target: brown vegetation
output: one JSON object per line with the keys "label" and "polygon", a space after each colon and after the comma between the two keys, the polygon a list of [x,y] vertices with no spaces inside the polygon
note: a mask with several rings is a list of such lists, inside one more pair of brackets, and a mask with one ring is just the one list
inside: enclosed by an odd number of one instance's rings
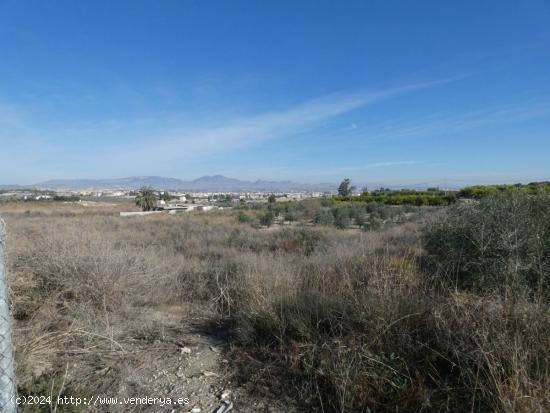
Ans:
{"label": "brown vegetation", "polygon": [[227,356],[233,377],[255,394],[288,394],[306,411],[345,412],[350,411],[548,411],[550,407],[550,315],[548,303],[522,297],[511,301],[496,292],[454,289],[436,290],[419,265],[423,252],[420,224],[408,222],[376,231],[358,231],[296,225],[267,231],[239,222],[237,212],[227,211],[198,214],[162,215],[127,219],[94,209],[85,213],[13,210],[5,215],[9,230],[9,265],[16,323],[15,339],[20,394],[92,393],[121,394],[145,384],[135,377],[141,365],[169,348],[177,348],[181,326],[158,313],[197,318],[228,329],[231,339]]}

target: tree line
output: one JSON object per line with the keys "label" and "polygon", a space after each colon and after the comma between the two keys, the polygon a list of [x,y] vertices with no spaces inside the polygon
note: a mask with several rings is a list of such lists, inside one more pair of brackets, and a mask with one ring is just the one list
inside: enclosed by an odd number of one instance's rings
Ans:
{"label": "tree line", "polygon": [[351,179],[347,178],[340,183],[338,190],[338,195],[332,198],[333,202],[339,203],[346,202],[363,202],[367,203],[374,202],[390,205],[414,205],[419,206],[428,205],[435,206],[448,205],[453,203],[459,199],[482,199],[500,193],[524,192],[534,194],[541,192],[550,192],[550,182],[535,182],[527,184],[491,185],[478,185],[466,187],[458,191],[453,191],[441,190],[437,188],[429,188],[423,191],[413,190],[391,190],[386,188],[382,188],[372,191],[368,191],[366,187],[361,190],[361,193],[354,195],[355,188],[351,183]]}

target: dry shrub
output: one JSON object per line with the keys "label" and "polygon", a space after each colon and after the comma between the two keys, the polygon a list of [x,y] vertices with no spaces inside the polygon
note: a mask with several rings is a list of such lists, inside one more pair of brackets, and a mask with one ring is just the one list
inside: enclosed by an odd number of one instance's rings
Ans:
{"label": "dry shrub", "polygon": [[512,304],[499,297],[481,297],[473,294],[456,292],[452,294],[444,305],[438,307],[434,314],[439,350],[450,357],[460,373],[465,392],[470,395],[469,406],[478,410],[484,406],[488,410],[507,412],[523,412],[548,411],[550,406],[550,312],[547,306],[536,305],[526,301]]}
{"label": "dry shrub", "polygon": [[[51,394],[65,381],[65,390],[74,394],[84,391],[113,392],[123,382],[125,374],[120,359],[129,359],[120,343],[126,340],[136,309],[178,300],[172,288],[174,271],[170,255],[150,245],[133,245],[129,240],[133,231],[131,223],[96,214],[72,216],[49,215],[47,219],[29,214],[8,215],[9,240],[8,263],[13,294],[17,374],[20,394]],[[108,371],[106,376],[99,372]]]}
{"label": "dry shrub", "polygon": [[266,389],[290,392],[309,410],[336,411],[462,411],[466,408],[471,411],[543,411],[550,407],[549,337],[550,331],[548,306],[531,304],[527,301],[505,302],[498,296],[465,295],[460,293],[440,295],[428,288],[416,266],[418,246],[407,244],[419,236],[391,231],[382,233],[353,234],[338,232],[326,232],[314,251],[287,266],[282,282],[274,286],[274,280],[282,279],[280,269],[272,265],[258,271],[241,287],[239,299],[234,300],[232,321],[238,340],[233,356],[242,361],[240,368],[245,381],[253,381],[255,391]]}
{"label": "dry shrub", "polygon": [[155,346],[168,319],[162,306],[171,305],[180,317],[190,305],[204,318],[214,309],[217,321],[225,321],[235,335],[232,357],[237,376],[250,385],[252,390],[288,394],[301,402],[305,411],[477,411],[525,412],[550,410],[550,316],[547,303],[525,299],[507,300],[483,290],[466,292],[434,291],[426,282],[417,265],[422,249],[418,224],[408,223],[378,231],[341,230],[318,227],[298,227],[257,230],[246,223],[239,224],[231,212],[124,219],[100,213],[63,215],[40,211],[44,216],[20,213],[9,214],[9,263],[16,319],[16,348],[21,394],[34,393],[56,391],[68,365],[75,366],[65,378],[67,392],[116,393],[137,385],[134,356],[120,349],[130,345]]}
{"label": "dry shrub", "polygon": [[[253,370],[258,384],[276,382],[283,388],[296,388],[296,395],[306,406],[320,408],[326,411],[358,411],[367,407],[381,408],[387,399],[399,406],[405,405],[399,402],[411,388],[411,378],[405,362],[388,344],[395,346],[395,338],[386,340],[396,326],[403,328],[411,318],[419,317],[426,311],[423,304],[414,298],[419,281],[411,269],[412,264],[396,258],[356,255],[351,251],[342,248],[330,255],[320,252],[303,261],[298,269],[287,274],[286,288],[273,289],[269,281],[276,274],[264,271],[256,283],[266,289],[255,293],[255,300],[247,300],[233,317],[240,344],[251,352],[253,357],[268,363],[272,367],[258,370],[259,365],[246,363],[252,368],[244,370],[246,374]],[[283,380],[275,381],[273,375]],[[406,335],[407,330],[398,333]]]}
{"label": "dry shrub", "polygon": [[[249,298],[242,285],[255,289],[257,273],[286,266],[286,254],[299,255],[312,249],[315,241],[301,230],[269,233],[238,225],[228,214],[199,214],[176,216],[154,216],[143,219],[125,219],[97,211],[68,215],[40,209],[39,213],[11,212],[6,215],[9,231],[9,265],[14,304],[16,353],[20,394],[49,393],[64,381],[65,391],[76,395],[80,391],[114,394],[129,385],[133,355],[122,349],[136,345],[136,339],[148,347],[162,339],[159,333],[167,322],[165,306],[180,308],[180,317],[184,316],[191,302],[196,310],[205,308],[202,318],[209,313],[208,308],[217,310],[221,314],[232,314],[235,303]],[[293,251],[285,251],[284,244],[288,238],[300,245]],[[71,366],[64,380],[66,365]]]}

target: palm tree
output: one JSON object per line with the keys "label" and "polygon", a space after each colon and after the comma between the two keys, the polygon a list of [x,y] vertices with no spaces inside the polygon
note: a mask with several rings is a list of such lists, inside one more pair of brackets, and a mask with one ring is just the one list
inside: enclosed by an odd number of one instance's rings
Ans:
{"label": "palm tree", "polygon": [[142,208],[143,211],[150,211],[154,209],[156,205],[157,199],[156,191],[152,187],[143,186],[138,192],[135,199],[136,205]]}

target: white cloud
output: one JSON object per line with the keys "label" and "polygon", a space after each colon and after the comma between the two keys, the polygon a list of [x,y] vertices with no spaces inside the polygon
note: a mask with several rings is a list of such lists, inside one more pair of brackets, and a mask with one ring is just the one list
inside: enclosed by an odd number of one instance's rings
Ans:
{"label": "white cloud", "polygon": [[411,165],[415,165],[419,163],[418,161],[388,161],[384,162],[378,162],[364,165],[364,169],[382,168],[385,167],[398,166]]}
{"label": "white cloud", "polygon": [[[172,114],[153,114],[149,117],[136,119],[108,119],[100,121],[66,122],[60,117],[55,123],[41,124],[28,116],[24,116],[16,108],[5,105],[0,106],[0,143],[6,148],[1,157],[13,173],[13,159],[33,159],[34,170],[26,172],[40,176],[48,176],[53,173],[67,176],[76,174],[97,175],[97,164],[110,163],[109,173],[133,173],[144,168],[154,169],[157,162],[165,167],[176,162],[200,160],[203,156],[222,153],[257,144],[269,140],[283,138],[310,131],[339,116],[381,101],[415,91],[449,82],[455,79],[446,79],[431,82],[419,83],[361,93],[336,93],[278,110],[246,115],[233,115],[220,119],[220,114],[215,114],[208,119],[190,119],[188,113]],[[58,163],[58,159],[63,159],[63,164]]]}
{"label": "white cloud", "polygon": [[360,127],[353,131],[349,131],[349,136],[360,136],[370,139],[392,139],[410,136],[447,136],[470,130],[498,125],[517,123],[530,120],[550,114],[550,100],[539,100],[526,102],[514,105],[493,107],[460,113],[452,114],[441,112],[432,114],[421,119],[416,119],[412,121],[403,119],[396,119],[375,125],[370,125],[366,127]]}
{"label": "white cloud", "polygon": [[255,144],[267,140],[280,138],[307,131],[323,122],[352,111],[393,97],[439,84],[443,81],[436,81],[409,85],[368,93],[359,93],[351,94],[339,93],[308,101],[290,108],[283,110],[230,119],[220,125],[188,128],[183,126],[169,130],[158,131],[151,135],[147,141],[124,153],[119,153],[115,157],[119,161],[130,159],[161,159],[165,161],[172,159],[186,159],[207,153],[222,152]]}

